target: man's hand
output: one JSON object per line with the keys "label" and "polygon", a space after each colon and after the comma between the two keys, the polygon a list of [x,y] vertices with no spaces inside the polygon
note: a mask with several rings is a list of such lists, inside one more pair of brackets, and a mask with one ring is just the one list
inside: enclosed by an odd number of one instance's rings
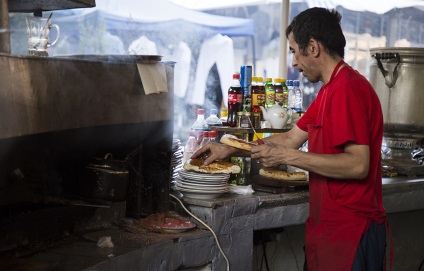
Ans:
{"label": "man's hand", "polygon": [[289,149],[280,144],[268,141],[261,145],[254,146],[251,151],[251,157],[258,160],[264,167],[276,167],[283,164],[287,164],[288,152]]}
{"label": "man's hand", "polygon": [[238,151],[237,149],[226,145],[214,142],[211,142],[206,145],[195,152],[192,156],[192,158],[196,158],[201,157],[205,158],[204,165],[208,165],[214,161],[217,160],[223,160],[227,159]]}

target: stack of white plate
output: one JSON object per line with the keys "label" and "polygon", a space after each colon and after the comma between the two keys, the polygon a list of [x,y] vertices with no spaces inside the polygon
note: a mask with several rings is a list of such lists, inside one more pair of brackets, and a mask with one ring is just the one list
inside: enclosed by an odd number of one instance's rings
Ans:
{"label": "stack of white plate", "polygon": [[178,172],[179,173],[175,180],[175,188],[179,191],[186,197],[200,199],[213,199],[218,197],[229,190],[227,184],[230,174],[216,174],[200,173],[187,170],[183,169]]}
{"label": "stack of white plate", "polygon": [[183,164],[182,161],[183,155],[182,151],[181,140],[179,139],[174,138],[173,141],[172,149],[171,166],[171,181],[175,180],[175,176],[176,178],[178,176],[178,172],[182,169]]}

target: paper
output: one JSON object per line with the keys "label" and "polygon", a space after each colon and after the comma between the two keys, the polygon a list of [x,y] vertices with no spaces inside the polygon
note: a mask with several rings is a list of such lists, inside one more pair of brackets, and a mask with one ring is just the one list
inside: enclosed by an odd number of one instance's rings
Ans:
{"label": "paper", "polygon": [[146,95],[152,94],[154,93],[158,94],[164,92],[168,92],[168,88],[166,75],[165,64],[163,63],[137,63],[137,67],[139,72],[140,77],[142,81],[143,87]]}

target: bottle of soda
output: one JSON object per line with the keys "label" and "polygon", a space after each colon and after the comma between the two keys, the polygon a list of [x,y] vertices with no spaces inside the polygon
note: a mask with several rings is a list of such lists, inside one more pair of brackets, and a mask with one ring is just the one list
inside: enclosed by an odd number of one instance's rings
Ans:
{"label": "bottle of soda", "polygon": [[265,88],[265,102],[266,108],[272,107],[275,103],[275,97],[276,91],[274,86],[272,82],[272,78],[267,77],[266,79]]}
{"label": "bottle of soda", "polygon": [[228,90],[228,116],[227,118],[228,126],[232,127],[236,127],[237,125],[237,111],[241,111],[242,101],[242,89],[240,85],[240,75],[238,74],[233,74],[233,81],[229,89]]}

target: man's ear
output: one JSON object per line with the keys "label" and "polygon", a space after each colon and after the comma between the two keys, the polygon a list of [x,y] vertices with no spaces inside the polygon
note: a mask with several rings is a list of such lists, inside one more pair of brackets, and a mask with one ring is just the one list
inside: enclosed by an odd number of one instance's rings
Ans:
{"label": "man's ear", "polygon": [[320,51],[320,45],[318,41],[314,39],[310,39],[310,40],[309,44],[308,49],[312,55],[317,56],[319,55]]}

